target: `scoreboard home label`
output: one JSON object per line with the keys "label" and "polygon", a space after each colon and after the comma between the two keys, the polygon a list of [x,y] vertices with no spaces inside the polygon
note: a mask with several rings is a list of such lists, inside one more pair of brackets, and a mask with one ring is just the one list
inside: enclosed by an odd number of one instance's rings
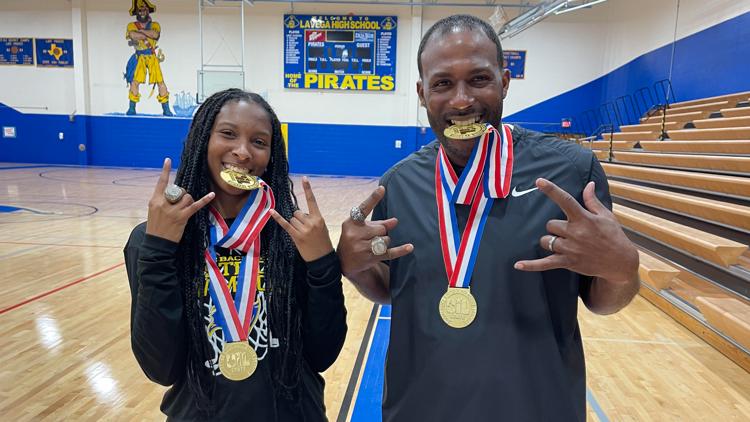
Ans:
{"label": "scoreboard home label", "polygon": [[284,88],[344,90],[381,91],[395,91],[396,49],[397,16],[294,15],[288,14],[284,16]]}

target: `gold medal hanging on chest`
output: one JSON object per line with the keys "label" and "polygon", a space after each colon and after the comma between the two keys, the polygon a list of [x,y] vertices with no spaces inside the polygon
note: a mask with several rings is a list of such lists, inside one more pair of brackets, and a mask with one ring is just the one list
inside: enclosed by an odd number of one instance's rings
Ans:
{"label": "gold medal hanging on chest", "polygon": [[441,317],[446,324],[454,328],[464,328],[472,323],[476,316],[477,312],[477,305],[475,299],[472,295],[469,288],[461,288],[449,287],[447,291],[442,297],[439,303],[439,312]]}
{"label": "gold medal hanging on chest", "polygon": [[464,140],[476,138],[482,135],[487,129],[487,125],[482,123],[473,123],[466,125],[452,125],[444,129],[444,135],[449,138],[459,140]]}
{"label": "gold medal hanging on chest", "polygon": [[249,378],[256,370],[258,363],[258,358],[256,353],[252,346],[246,341],[228,342],[224,344],[224,348],[219,359],[219,367],[223,375],[228,379],[234,381],[240,381]]}
{"label": "gold medal hanging on chest", "polygon": [[258,189],[260,186],[259,180],[257,176],[247,174],[227,169],[225,169],[220,172],[220,177],[229,185],[242,190],[251,190]]}

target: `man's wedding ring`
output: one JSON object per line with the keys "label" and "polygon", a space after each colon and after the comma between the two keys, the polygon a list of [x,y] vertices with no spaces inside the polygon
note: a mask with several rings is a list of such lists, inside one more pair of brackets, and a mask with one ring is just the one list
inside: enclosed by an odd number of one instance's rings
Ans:
{"label": "man's wedding ring", "polygon": [[552,253],[556,252],[554,250],[554,244],[558,237],[559,236],[554,235],[553,234],[548,243],[548,250],[552,252]]}

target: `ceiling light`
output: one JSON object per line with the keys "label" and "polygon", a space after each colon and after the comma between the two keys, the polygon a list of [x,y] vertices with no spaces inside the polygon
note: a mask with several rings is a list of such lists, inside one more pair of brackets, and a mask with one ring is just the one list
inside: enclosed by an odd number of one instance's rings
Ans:
{"label": "ceiling light", "polygon": [[596,0],[576,6],[572,7],[567,7],[564,9],[555,11],[555,14],[558,15],[577,10],[583,8],[589,7],[606,1],[607,0]]}

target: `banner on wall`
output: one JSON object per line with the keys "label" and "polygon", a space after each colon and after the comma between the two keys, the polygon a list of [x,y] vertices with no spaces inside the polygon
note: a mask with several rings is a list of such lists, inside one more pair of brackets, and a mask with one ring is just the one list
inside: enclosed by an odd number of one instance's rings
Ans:
{"label": "banner on wall", "polygon": [[511,78],[516,79],[524,79],[525,70],[525,66],[526,50],[504,50],[503,53],[505,64],[505,68],[509,70],[511,74]]}
{"label": "banner on wall", "polygon": [[397,16],[294,15],[285,13],[284,18],[284,88],[377,91],[395,91]]}
{"label": "banner on wall", "polygon": [[37,38],[35,41],[36,47],[37,66],[48,67],[73,67],[73,39],[41,39]]}
{"label": "banner on wall", "polygon": [[0,38],[0,65],[17,65],[34,66],[34,43],[32,38]]}

